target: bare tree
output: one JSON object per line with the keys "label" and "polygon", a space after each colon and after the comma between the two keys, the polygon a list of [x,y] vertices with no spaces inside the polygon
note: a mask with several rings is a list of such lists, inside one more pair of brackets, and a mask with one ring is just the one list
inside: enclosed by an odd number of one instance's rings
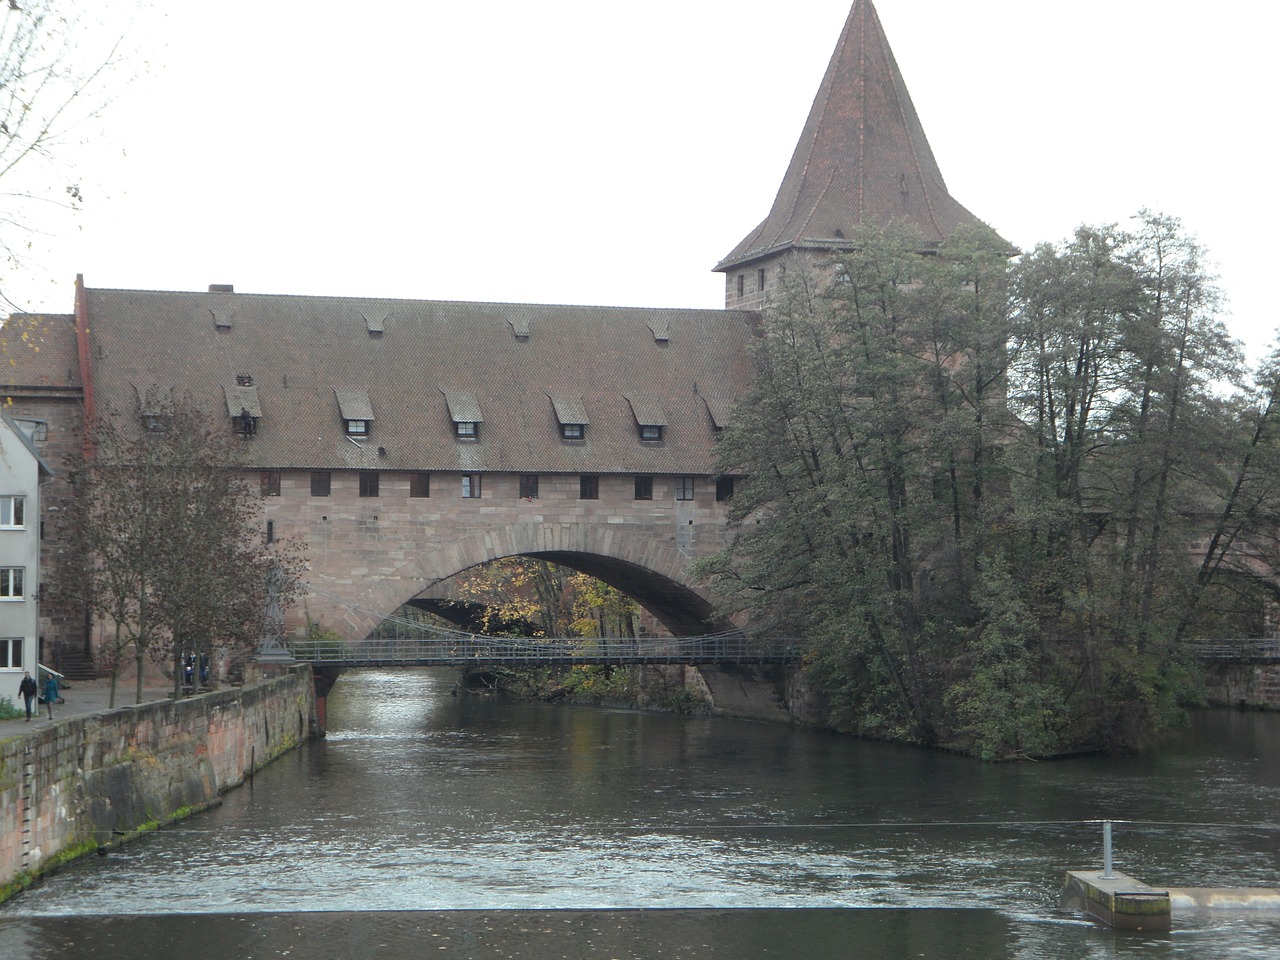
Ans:
{"label": "bare tree", "polygon": [[21,263],[40,208],[51,205],[74,209],[82,202],[82,187],[65,162],[71,146],[69,135],[87,119],[97,114],[108,101],[102,80],[122,59],[123,34],[100,18],[103,8],[65,0],[7,0],[0,9],[0,179],[3,183],[4,212],[0,214],[0,254],[12,264]]}
{"label": "bare tree", "polygon": [[289,605],[300,593],[301,552],[293,540],[266,542],[260,524],[261,502],[236,466],[238,443],[197,411],[190,401],[156,395],[143,398],[147,416],[125,419],[107,412],[91,427],[93,456],[77,474],[72,546],[58,580],[60,593],[85,601],[99,621],[110,629],[101,653],[111,673],[113,706],[116,676],[129,649],[137,663],[137,696],[140,701],[147,658],[171,668],[175,697],[182,691],[184,659],[194,657],[193,677],[198,687],[201,661],[219,649],[244,654],[281,627],[270,609]]}

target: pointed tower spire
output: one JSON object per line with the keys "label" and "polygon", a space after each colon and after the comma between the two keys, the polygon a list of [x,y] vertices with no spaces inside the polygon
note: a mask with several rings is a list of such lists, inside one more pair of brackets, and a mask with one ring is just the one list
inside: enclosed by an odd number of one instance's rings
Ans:
{"label": "pointed tower spire", "polygon": [[913,223],[930,246],[938,244],[961,225],[979,221],[949,194],[871,0],[855,0],[770,214],[714,268],[727,274],[726,306],[752,306],[763,302],[770,262],[792,250],[828,250],[842,247],[842,240],[860,223],[886,224],[897,219]]}

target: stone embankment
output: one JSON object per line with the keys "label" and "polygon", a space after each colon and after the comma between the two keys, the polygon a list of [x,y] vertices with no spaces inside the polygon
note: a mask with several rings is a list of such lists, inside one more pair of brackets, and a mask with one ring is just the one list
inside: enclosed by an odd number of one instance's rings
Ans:
{"label": "stone embankment", "polygon": [[1226,661],[1208,664],[1206,674],[1209,703],[1214,706],[1222,706],[1244,709],[1280,710],[1280,662],[1272,660],[1259,662],[1236,662]]}
{"label": "stone embankment", "polygon": [[0,903],[65,861],[102,849],[216,804],[222,793],[242,783],[256,769],[296,747],[311,734],[315,692],[309,668],[300,667],[274,679],[176,701],[164,700],[39,723],[0,741]]}

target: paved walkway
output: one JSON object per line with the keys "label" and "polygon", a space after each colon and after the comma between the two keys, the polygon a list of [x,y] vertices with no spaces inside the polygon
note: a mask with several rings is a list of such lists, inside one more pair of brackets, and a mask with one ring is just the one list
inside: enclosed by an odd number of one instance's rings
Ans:
{"label": "paved walkway", "polygon": [[[69,681],[62,691],[63,703],[54,705],[54,723],[61,719],[107,711],[110,700],[110,681],[106,679],[89,681]],[[0,739],[6,739],[26,732],[49,723],[47,710],[43,704],[39,704],[39,714],[28,723],[23,716],[13,720],[0,720]],[[135,681],[131,678],[117,685],[116,708],[133,705],[136,698]],[[168,699],[171,691],[169,687],[147,686],[144,690],[143,702]],[[17,705],[21,711],[23,707],[20,699]]]}

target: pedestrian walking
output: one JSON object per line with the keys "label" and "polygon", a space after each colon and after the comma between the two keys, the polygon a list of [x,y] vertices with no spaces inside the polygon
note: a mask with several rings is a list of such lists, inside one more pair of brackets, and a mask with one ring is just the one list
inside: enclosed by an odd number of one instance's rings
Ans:
{"label": "pedestrian walking", "polygon": [[44,691],[44,697],[48,713],[49,720],[53,720],[53,704],[58,701],[60,695],[58,679],[54,674],[50,673],[45,680]]}
{"label": "pedestrian walking", "polygon": [[19,686],[19,692],[23,698],[25,703],[26,719],[27,723],[31,721],[33,712],[33,707],[38,691],[38,685],[27,670]]}

